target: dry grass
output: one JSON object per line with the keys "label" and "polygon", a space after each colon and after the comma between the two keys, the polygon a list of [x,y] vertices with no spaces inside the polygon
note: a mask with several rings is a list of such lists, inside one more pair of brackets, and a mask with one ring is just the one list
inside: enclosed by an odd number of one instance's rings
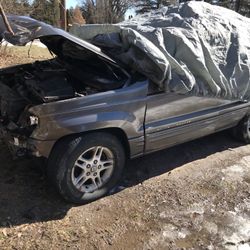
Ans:
{"label": "dry grass", "polygon": [[35,45],[29,46],[22,47],[14,46],[10,46],[6,47],[4,45],[0,47],[0,68],[7,67],[13,65],[22,64],[32,62],[38,60],[44,60],[52,57],[48,49],[39,47]]}

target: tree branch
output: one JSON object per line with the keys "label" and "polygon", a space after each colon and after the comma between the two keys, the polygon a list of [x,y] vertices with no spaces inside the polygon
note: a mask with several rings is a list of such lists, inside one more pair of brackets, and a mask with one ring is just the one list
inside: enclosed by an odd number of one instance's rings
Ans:
{"label": "tree branch", "polygon": [[7,30],[7,31],[13,35],[14,35],[14,33],[6,16],[3,8],[1,2],[0,3],[0,14],[2,17]]}

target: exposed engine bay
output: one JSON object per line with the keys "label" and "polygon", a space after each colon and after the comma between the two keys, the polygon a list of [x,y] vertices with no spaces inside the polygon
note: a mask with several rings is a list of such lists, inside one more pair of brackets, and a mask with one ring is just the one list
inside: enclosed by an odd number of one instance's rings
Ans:
{"label": "exposed engine bay", "polygon": [[[54,60],[42,61],[38,61],[32,64],[28,64],[4,69],[0,72],[0,103],[1,119],[7,119],[16,122],[20,114],[26,107],[61,100],[77,97],[81,97],[99,92],[105,91],[122,87],[127,79],[117,74],[106,64],[107,69],[104,76],[102,70],[97,71],[90,65],[83,67],[77,66],[78,63],[76,59],[72,64],[63,62],[58,59],[52,59]],[[103,64],[102,68],[106,66]]]}
{"label": "exposed engine bay", "polygon": [[87,61],[69,58],[65,61],[57,57],[53,59],[45,61],[38,61],[31,64],[26,64],[7,68],[0,70],[0,138],[4,139],[9,147],[14,157],[21,157],[31,152],[38,157],[36,151],[27,144],[27,138],[29,138],[39,123],[38,117],[32,115],[29,111],[30,108],[39,105],[74,98],[80,98],[97,93],[120,88],[126,85],[131,81],[126,72],[117,67],[114,67],[103,60],[91,60],[91,58]]}

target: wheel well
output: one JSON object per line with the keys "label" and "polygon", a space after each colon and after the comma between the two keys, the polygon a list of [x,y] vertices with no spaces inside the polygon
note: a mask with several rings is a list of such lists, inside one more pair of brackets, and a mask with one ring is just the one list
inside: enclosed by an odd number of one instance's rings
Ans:
{"label": "wheel well", "polygon": [[[108,129],[103,129],[103,132],[106,132],[111,134],[115,136],[119,139],[122,144],[122,146],[123,146],[127,157],[131,156],[130,155],[130,147],[128,139],[126,134],[122,129],[118,128],[106,128]],[[96,130],[99,131],[101,130]]]}
{"label": "wheel well", "polygon": [[[81,135],[89,134],[97,132],[103,132],[108,133],[112,135],[116,136],[121,143],[124,148],[126,156],[129,157],[130,157],[130,148],[127,136],[125,132],[122,129],[118,128],[107,128],[103,129],[100,129],[94,130],[78,133],[67,135],[59,139],[58,139],[53,148],[57,145],[60,141],[70,139],[73,137],[75,137]],[[52,150],[51,153],[53,150],[52,148]]]}

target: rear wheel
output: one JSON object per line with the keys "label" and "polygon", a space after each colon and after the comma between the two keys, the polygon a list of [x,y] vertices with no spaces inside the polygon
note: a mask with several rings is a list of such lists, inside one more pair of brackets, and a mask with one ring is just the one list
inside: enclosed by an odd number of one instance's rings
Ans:
{"label": "rear wheel", "polygon": [[115,185],[120,178],[125,162],[125,155],[124,150],[119,140],[111,134],[101,133],[93,133],[73,138],[69,138],[58,143],[54,149],[50,157],[48,167],[48,174],[53,183],[64,199],[71,202],[79,204],[84,204],[95,200],[107,194]]}
{"label": "rear wheel", "polygon": [[246,143],[250,143],[250,115],[248,115],[244,117],[237,126],[232,129],[233,136],[237,139],[238,139]]}

